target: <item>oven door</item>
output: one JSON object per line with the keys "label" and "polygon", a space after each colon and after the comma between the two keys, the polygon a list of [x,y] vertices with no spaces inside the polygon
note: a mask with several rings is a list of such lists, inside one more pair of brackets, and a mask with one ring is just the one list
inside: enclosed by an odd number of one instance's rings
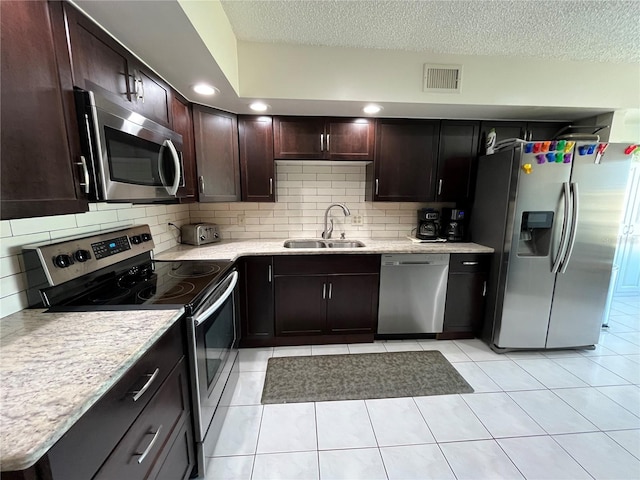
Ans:
{"label": "oven door", "polygon": [[182,136],[140,115],[108,102],[92,92],[81,92],[85,100],[83,127],[86,132],[83,136],[84,149],[90,160],[88,176],[95,184],[91,192],[97,201],[126,201],[133,202],[166,200],[175,198],[178,188],[184,185],[182,157]]}
{"label": "oven door", "polygon": [[192,375],[196,443],[202,443],[206,436],[237,355],[237,341],[236,312],[238,272],[233,270],[217,287],[192,316],[188,318],[188,327],[190,335],[190,359]]}

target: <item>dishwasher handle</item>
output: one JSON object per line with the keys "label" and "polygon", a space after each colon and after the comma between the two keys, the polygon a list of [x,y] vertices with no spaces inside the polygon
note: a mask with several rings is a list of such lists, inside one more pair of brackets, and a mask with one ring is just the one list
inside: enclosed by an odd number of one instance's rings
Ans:
{"label": "dishwasher handle", "polygon": [[434,265],[434,262],[428,261],[417,261],[413,262],[409,261],[395,261],[393,262],[385,263],[384,266],[392,266],[413,265]]}

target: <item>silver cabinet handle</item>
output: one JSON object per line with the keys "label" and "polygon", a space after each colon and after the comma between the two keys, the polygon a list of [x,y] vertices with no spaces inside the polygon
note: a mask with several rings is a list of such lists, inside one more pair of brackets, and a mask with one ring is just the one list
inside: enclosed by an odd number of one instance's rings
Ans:
{"label": "silver cabinet handle", "polygon": [[200,193],[204,193],[205,191],[205,180],[203,175],[199,176],[199,181]]}
{"label": "silver cabinet handle", "polygon": [[135,402],[140,399],[142,395],[146,392],[159,374],[159,368],[156,368],[153,374],[146,375],[149,377],[147,381],[139,390],[131,392],[129,393],[133,394],[133,401]]}
{"label": "silver cabinet handle", "polygon": [[326,299],[326,283],[323,283],[323,291],[322,298],[325,299]]}
{"label": "silver cabinet handle", "polygon": [[324,151],[324,134],[320,134],[320,150],[321,152]]}
{"label": "silver cabinet handle", "polygon": [[82,167],[82,169],[84,182],[81,182],[79,186],[84,187],[84,193],[89,195],[90,191],[90,185],[89,174],[87,165],[86,160],[84,156],[80,156],[80,161],[74,164]]}
{"label": "silver cabinet handle", "polygon": [[269,194],[272,195],[273,193],[273,178],[269,178]]}
{"label": "silver cabinet handle", "polygon": [[150,432],[146,435],[152,434],[154,435],[151,441],[146,448],[142,453],[138,453],[136,449],[136,451],[135,455],[140,455],[140,456],[137,461],[138,464],[141,464],[152,449],[159,436],[159,434],[162,428],[162,425],[160,425],[154,434],[154,432]]}
{"label": "silver cabinet handle", "polygon": [[565,273],[573,251],[575,245],[576,237],[576,233],[579,216],[579,199],[578,186],[577,182],[572,183],[572,196],[573,210],[572,215],[573,215],[570,234],[568,242],[567,252],[563,261],[563,265],[560,273]]}
{"label": "silver cabinet handle", "polygon": [[272,267],[270,264],[268,267],[268,283],[271,283],[272,281]]}
{"label": "silver cabinet handle", "polygon": [[376,177],[375,182],[375,195],[378,195],[379,189],[379,181]]}
{"label": "silver cabinet handle", "polygon": [[330,149],[330,134],[327,134],[326,137],[326,151],[328,152]]}
{"label": "silver cabinet handle", "polygon": [[439,179],[438,190],[437,195],[441,195],[443,183],[443,179]]}
{"label": "silver cabinet handle", "polygon": [[462,265],[468,266],[472,266],[477,265],[480,263],[477,261],[464,261],[463,260]]}
{"label": "silver cabinet handle", "polygon": [[330,301],[332,298],[332,283],[329,283],[329,292],[328,297]]}
{"label": "silver cabinet handle", "polygon": [[483,290],[482,295],[483,297],[486,296],[487,287],[487,283],[485,280],[483,283]]}

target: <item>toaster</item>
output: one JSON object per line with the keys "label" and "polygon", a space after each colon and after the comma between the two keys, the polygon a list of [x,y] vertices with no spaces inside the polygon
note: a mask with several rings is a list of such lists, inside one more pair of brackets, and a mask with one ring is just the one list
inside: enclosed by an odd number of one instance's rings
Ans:
{"label": "toaster", "polygon": [[200,224],[189,224],[181,226],[181,244],[201,245],[218,242],[220,241],[220,236],[218,226],[214,224],[198,223]]}

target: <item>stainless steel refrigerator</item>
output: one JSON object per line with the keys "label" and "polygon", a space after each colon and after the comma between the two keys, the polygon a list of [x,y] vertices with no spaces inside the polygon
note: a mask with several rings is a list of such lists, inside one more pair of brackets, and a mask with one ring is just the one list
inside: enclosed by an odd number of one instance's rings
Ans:
{"label": "stainless steel refrigerator", "polygon": [[609,144],[602,154],[597,153],[606,145],[593,142],[563,143],[550,141],[521,143],[507,150],[480,157],[470,229],[471,240],[495,248],[488,287],[483,338],[495,350],[590,347],[598,342],[616,244],[616,240],[631,157],[624,152],[627,145]]}

